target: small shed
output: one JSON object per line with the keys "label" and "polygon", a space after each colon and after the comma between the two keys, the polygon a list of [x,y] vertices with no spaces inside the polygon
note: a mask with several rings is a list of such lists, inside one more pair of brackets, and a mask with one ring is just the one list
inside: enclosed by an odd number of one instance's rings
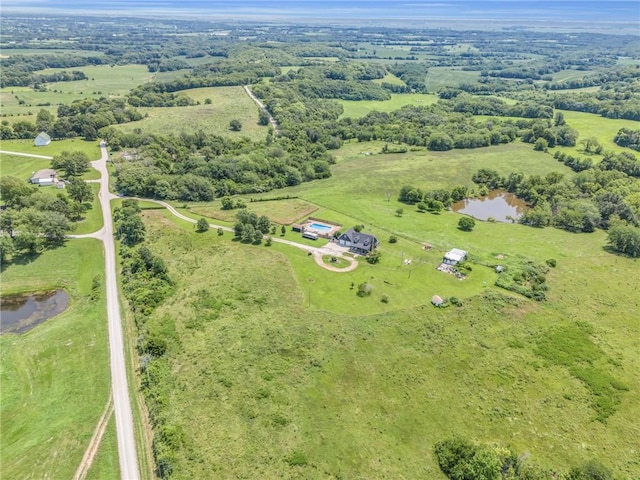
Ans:
{"label": "small shed", "polygon": [[442,305],[444,303],[443,299],[439,296],[438,295],[434,295],[431,300],[431,301],[433,305],[438,307]]}
{"label": "small shed", "polygon": [[466,251],[454,248],[448,252],[444,255],[443,262],[450,265],[455,265],[461,262],[465,259],[467,255]]}
{"label": "small shed", "polygon": [[49,135],[45,132],[44,131],[39,133],[37,137],[35,138],[34,143],[35,146],[46,146],[50,144],[51,143],[51,139]]}

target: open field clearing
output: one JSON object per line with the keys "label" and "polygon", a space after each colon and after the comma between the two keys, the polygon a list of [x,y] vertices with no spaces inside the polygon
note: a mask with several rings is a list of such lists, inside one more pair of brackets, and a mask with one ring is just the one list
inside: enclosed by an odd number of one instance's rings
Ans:
{"label": "open field clearing", "polygon": [[579,112],[568,111],[564,110],[562,112],[568,125],[577,130],[579,135],[576,147],[559,147],[561,150],[574,155],[585,155],[583,147],[580,142],[586,138],[595,137],[603,147],[605,151],[621,152],[625,151],[630,152],[634,152],[630,149],[621,147],[615,144],[613,140],[620,128],[624,127],[634,130],[640,129],[640,122],[636,122],[631,120],[617,119],[610,119],[594,114]]}
{"label": "open field clearing", "polygon": [[69,104],[75,100],[85,98],[97,98],[103,96],[123,96],[138,85],[153,80],[153,76],[143,65],[129,65],[117,66],[101,65],[69,68],[53,68],[36,72],[46,74],[54,73],[58,71],[67,71],[76,70],[84,72],[89,79],[67,82],[53,82],[47,84],[47,91],[39,92],[27,87],[6,87],[0,90],[0,108],[4,117],[11,122],[23,120],[33,120],[40,109],[44,108],[55,114],[58,104]]}
{"label": "open field clearing", "polygon": [[[107,333],[103,287],[98,288],[97,297],[91,298],[92,282],[95,276],[103,286],[103,262],[100,242],[93,240],[69,240],[63,247],[43,253],[35,258],[24,258],[4,267],[1,277],[3,295],[15,292],[42,291],[64,287],[71,297],[70,306],[66,311],[22,335],[8,334],[0,336],[1,367],[2,473],[5,478],[71,478],[81,460],[106,403],[110,387]],[[105,455],[116,456],[115,442],[105,447]]]}
{"label": "open field clearing", "polygon": [[438,100],[437,95],[423,94],[392,94],[392,99],[383,101],[364,101],[338,100],[343,106],[344,112],[341,118],[350,117],[355,118],[359,118],[364,116],[371,111],[390,112],[401,108],[407,105],[414,105],[419,106],[435,104]]}
{"label": "open field clearing", "polygon": [[[210,98],[213,103],[184,107],[140,108],[140,111],[147,113],[148,117],[142,120],[119,125],[115,127],[127,133],[139,128],[142,132],[164,134],[171,133],[178,134],[182,131],[191,133],[200,130],[213,134],[239,138],[246,136],[254,140],[262,140],[267,136],[268,127],[258,125],[258,107],[248,96],[241,87],[214,87],[208,88],[193,89],[182,92],[201,102],[206,98]],[[242,127],[241,132],[230,131],[229,122],[234,119],[240,120]]]}
{"label": "open field clearing", "polygon": [[427,92],[436,92],[442,88],[451,87],[455,87],[462,83],[476,83],[480,77],[480,71],[464,71],[454,67],[431,67],[428,71],[426,79]]}
{"label": "open field clearing", "polygon": [[[284,224],[288,225],[297,221],[311,214],[316,211],[318,207],[303,200],[299,199],[291,199],[287,200],[254,202],[249,202],[246,209],[259,215],[266,215],[274,222],[281,225]],[[235,222],[237,210],[221,210],[221,206],[220,202],[212,202],[211,206],[206,206],[203,204],[195,204],[189,209],[190,213],[229,223]]]}
{"label": "open field clearing", "polygon": [[[98,141],[86,141],[80,138],[71,138],[73,139],[55,140],[46,146],[35,146],[33,139],[15,140],[4,140],[0,142],[0,150],[32,154],[54,157],[64,151],[81,151],[87,154],[90,161],[100,158],[100,149]],[[31,160],[26,156],[23,160]]]}
{"label": "open field clearing", "polygon": [[391,73],[387,73],[384,78],[380,79],[376,79],[372,81],[375,83],[382,84],[382,83],[386,83],[396,85],[405,85],[405,82],[398,77]]}
{"label": "open field clearing", "polygon": [[[14,176],[26,180],[30,178],[33,173],[41,169],[51,168],[51,160],[36,158],[5,154],[0,154],[0,174],[4,176],[7,175]],[[4,147],[5,141],[0,146]]]}
{"label": "open field clearing", "polygon": [[[242,245],[210,232],[198,235],[180,225],[158,210],[145,212],[153,252],[165,258],[178,290],[148,320],[172,339],[166,355],[166,412],[183,438],[174,467],[185,478],[200,477],[213,470],[222,477],[296,478],[369,478],[377,476],[443,478],[431,454],[434,442],[455,434],[530,452],[533,461],[549,468],[567,467],[594,457],[628,476],[639,473],[630,447],[638,434],[636,393],[640,387],[636,350],[640,326],[630,313],[639,306],[632,293],[640,287],[639,279],[628,282],[637,262],[603,252],[604,234],[574,235],[551,229],[538,230],[515,225],[483,223],[467,236],[469,252],[558,258],[558,267],[549,274],[551,287],[548,303],[536,303],[517,296],[504,296],[490,283],[494,272],[485,277],[488,286],[465,284],[483,269],[477,265],[468,279],[448,284],[448,276],[424,264],[411,272],[391,263],[397,253],[384,244],[382,265],[357,267],[352,279],[372,281],[373,295],[360,299],[350,287],[350,274],[334,274],[318,267],[303,251],[275,244],[271,247]],[[559,339],[560,332],[571,332],[576,318],[593,326],[590,343],[598,354],[597,368],[625,384],[616,411],[605,424],[594,420],[593,393],[565,367],[537,353],[537,346]],[[440,293],[454,288],[465,300],[462,308],[435,309],[429,303],[434,284]],[[464,247],[448,213],[437,216],[443,243]],[[380,302],[384,281],[395,273],[394,285],[388,285],[389,303]],[[396,246],[413,253],[421,247],[402,238]],[[400,233],[417,219],[417,214],[401,217]],[[495,238],[509,238],[509,242],[496,245]],[[329,218],[329,210],[317,214]]]}

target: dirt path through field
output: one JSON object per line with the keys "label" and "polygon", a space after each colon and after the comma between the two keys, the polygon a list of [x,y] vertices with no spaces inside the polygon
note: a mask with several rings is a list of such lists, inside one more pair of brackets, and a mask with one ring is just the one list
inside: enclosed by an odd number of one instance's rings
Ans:
{"label": "dirt path through field", "polygon": [[98,451],[107,426],[113,412],[113,399],[110,393],[107,404],[100,419],[83,457],[83,458],[72,480],[84,480],[86,477]]}

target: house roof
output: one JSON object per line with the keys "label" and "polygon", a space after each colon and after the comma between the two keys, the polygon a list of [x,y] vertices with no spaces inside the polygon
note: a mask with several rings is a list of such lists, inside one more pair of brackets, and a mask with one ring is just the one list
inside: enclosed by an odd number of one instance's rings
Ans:
{"label": "house roof", "polygon": [[34,173],[31,177],[33,179],[45,179],[52,178],[56,176],[56,171],[53,169],[43,169]]}
{"label": "house roof", "polygon": [[454,248],[447,252],[444,257],[445,259],[458,262],[463,260],[466,256],[468,252],[455,248]]}
{"label": "house roof", "polygon": [[51,141],[51,138],[46,132],[42,131],[37,135],[36,139],[40,139],[48,142]]}
{"label": "house roof", "polygon": [[358,248],[365,250],[370,250],[377,245],[377,238],[372,235],[355,231],[352,227],[350,229],[340,236],[339,239],[344,240],[351,242],[353,247]]}

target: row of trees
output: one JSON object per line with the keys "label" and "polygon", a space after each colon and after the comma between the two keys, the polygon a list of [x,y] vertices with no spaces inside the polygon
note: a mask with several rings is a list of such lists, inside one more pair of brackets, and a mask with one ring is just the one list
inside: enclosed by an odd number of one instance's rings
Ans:
{"label": "row of trees", "polygon": [[88,140],[96,140],[100,129],[109,126],[143,119],[143,114],[126,104],[125,100],[112,98],[108,99],[103,97],[99,99],[85,99],[75,101],[68,105],[59,105],[56,118],[49,110],[42,109],[37,113],[36,122],[21,120],[10,124],[8,120],[3,120],[0,129],[0,139],[33,139],[40,131],[46,131],[53,139],[61,139],[81,136]]}
{"label": "row of trees", "polygon": [[144,394],[151,423],[154,429],[153,452],[159,476],[165,477],[171,474],[175,457],[175,450],[181,439],[180,433],[167,417],[161,414],[161,410],[167,399],[168,363],[166,354],[172,343],[166,332],[173,331],[173,319],[164,320],[164,324],[158,326],[149,321],[150,315],[158,305],[173,293],[175,284],[163,259],[144,244],[146,228],[140,216],[141,211],[137,200],[126,199],[114,211],[116,235],[121,241],[123,246],[120,252],[122,271],[123,290],[133,315],[138,331],[137,349],[140,356],[141,388]]}
{"label": "row of trees", "polygon": [[528,455],[519,455],[509,448],[505,447],[492,447],[473,443],[460,438],[452,438],[435,443],[434,450],[436,459],[443,473],[451,480],[613,480],[614,476],[610,469],[595,460],[590,460],[563,473],[541,467],[536,465],[528,459]]}

